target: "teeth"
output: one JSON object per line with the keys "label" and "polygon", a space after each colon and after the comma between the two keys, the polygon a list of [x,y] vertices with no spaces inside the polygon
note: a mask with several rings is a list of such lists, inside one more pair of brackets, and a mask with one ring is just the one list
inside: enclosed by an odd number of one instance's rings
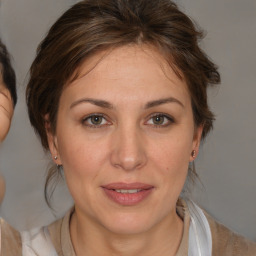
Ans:
{"label": "teeth", "polygon": [[128,190],[122,189],[115,189],[116,192],[121,193],[127,194],[127,193],[131,194],[140,192],[142,190],[140,189],[132,189]]}

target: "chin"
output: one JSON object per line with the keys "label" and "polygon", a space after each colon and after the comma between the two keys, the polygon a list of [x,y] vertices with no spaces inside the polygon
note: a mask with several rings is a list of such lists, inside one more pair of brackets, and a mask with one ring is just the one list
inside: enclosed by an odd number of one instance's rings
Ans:
{"label": "chin", "polygon": [[146,216],[144,212],[144,214],[132,213],[124,213],[122,214],[114,214],[106,220],[104,221],[105,223],[103,224],[106,229],[111,232],[116,234],[125,235],[133,235],[146,232],[154,226],[154,222],[151,215]]}

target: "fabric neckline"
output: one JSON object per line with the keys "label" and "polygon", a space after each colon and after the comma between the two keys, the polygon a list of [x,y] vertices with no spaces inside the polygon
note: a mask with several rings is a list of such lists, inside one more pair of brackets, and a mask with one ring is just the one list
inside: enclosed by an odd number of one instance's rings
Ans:
{"label": "fabric neckline", "polygon": [[[188,248],[190,219],[190,215],[185,201],[181,199],[179,199],[177,203],[177,212],[180,217],[183,221],[184,225],[183,226],[183,233],[180,245],[176,254],[176,256],[181,256],[188,255]],[[65,215],[61,224],[61,230],[60,239],[62,255],[65,256],[76,256],[73,245],[71,239],[70,230],[69,228],[71,217],[74,211],[74,207],[73,207]]]}

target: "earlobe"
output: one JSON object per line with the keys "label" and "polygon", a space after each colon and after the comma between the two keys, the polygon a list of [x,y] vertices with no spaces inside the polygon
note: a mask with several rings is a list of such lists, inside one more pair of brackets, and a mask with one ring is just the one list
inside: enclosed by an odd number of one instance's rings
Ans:
{"label": "earlobe", "polygon": [[62,165],[61,160],[59,156],[58,149],[58,144],[56,136],[54,135],[52,131],[50,122],[49,121],[49,116],[47,113],[45,116],[45,128],[47,136],[48,143],[50,152],[51,152],[52,159],[56,165]]}
{"label": "earlobe", "polygon": [[190,160],[191,162],[194,161],[198,154],[201,140],[203,130],[204,126],[202,123],[200,126],[196,127],[194,134],[194,136],[193,140],[191,153]]}

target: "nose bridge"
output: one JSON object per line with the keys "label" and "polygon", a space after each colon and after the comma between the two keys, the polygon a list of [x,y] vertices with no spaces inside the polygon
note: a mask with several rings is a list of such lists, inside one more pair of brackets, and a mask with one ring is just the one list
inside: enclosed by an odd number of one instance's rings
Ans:
{"label": "nose bridge", "polygon": [[115,133],[113,144],[114,146],[111,159],[112,163],[115,167],[121,168],[125,170],[132,170],[140,168],[146,163],[146,154],[145,149],[143,143],[141,131],[139,127],[134,123],[126,124],[119,125]]}

